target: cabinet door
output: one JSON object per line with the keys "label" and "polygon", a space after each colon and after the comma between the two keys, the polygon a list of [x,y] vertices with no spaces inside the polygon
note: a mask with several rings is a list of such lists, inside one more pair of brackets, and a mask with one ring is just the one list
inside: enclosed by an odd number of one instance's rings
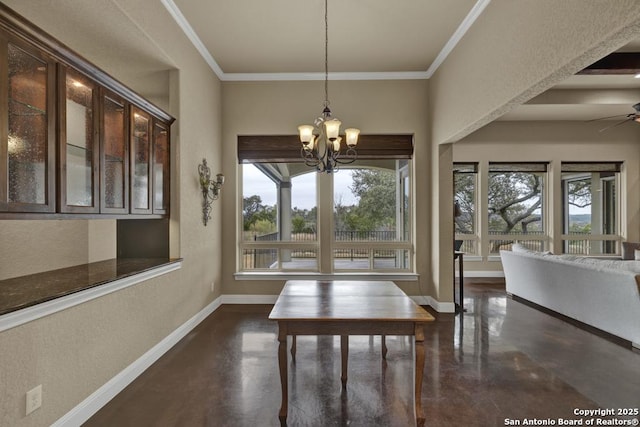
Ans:
{"label": "cabinet door", "polygon": [[150,115],[141,110],[133,106],[131,108],[130,140],[131,146],[131,187],[130,191],[131,197],[131,213],[138,214],[147,214],[152,213],[151,190],[151,147],[152,149],[151,119]]}
{"label": "cabinet door", "polygon": [[55,65],[53,61],[29,45],[11,37],[0,35],[0,102],[3,106],[0,110],[0,177],[0,211],[23,212],[55,212]]}
{"label": "cabinet door", "polygon": [[158,121],[154,121],[153,166],[153,214],[168,214],[169,210],[170,188],[170,164],[169,159],[170,155],[169,144],[169,131],[166,125]]}
{"label": "cabinet door", "polygon": [[101,112],[100,129],[101,140],[100,149],[100,201],[100,213],[129,213],[129,167],[128,130],[128,118],[127,105],[122,98],[103,89],[100,101]]}
{"label": "cabinet door", "polygon": [[97,86],[89,79],[72,69],[59,65],[59,94],[65,94],[59,97],[59,132],[60,138],[59,149],[60,171],[59,182],[60,212],[93,213],[98,212],[99,204],[98,182],[99,146],[97,119],[98,115]]}

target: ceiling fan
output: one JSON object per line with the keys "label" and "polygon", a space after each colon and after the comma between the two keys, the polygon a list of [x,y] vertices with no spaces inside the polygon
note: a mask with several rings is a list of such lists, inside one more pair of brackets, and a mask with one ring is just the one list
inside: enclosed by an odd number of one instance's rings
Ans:
{"label": "ceiling fan", "polygon": [[606,127],[599,130],[601,132],[606,130],[620,125],[626,122],[631,121],[635,121],[640,123],[640,103],[637,103],[632,106],[636,112],[624,115],[626,114],[621,114],[612,116],[602,117],[597,119],[589,120],[587,121],[597,121],[609,119],[617,117],[625,117],[624,119],[612,125]]}

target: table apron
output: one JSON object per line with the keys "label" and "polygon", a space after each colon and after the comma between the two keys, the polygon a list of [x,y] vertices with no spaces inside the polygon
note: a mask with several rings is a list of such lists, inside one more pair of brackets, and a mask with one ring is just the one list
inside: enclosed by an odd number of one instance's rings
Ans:
{"label": "table apron", "polygon": [[286,331],[286,335],[393,335],[414,335],[416,331],[416,326],[424,325],[424,322],[406,321],[278,321],[281,332]]}

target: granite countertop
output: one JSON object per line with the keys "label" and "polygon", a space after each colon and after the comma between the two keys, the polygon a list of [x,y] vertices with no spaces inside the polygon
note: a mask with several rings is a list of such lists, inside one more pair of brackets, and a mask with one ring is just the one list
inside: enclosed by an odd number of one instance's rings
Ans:
{"label": "granite countertop", "polygon": [[127,258],[125,259],[113,259],[23,276],[4,280],[0,280],[0,315],[5,314],[84,290],[111,282],[165,265],[181,261],[180,259],[158,258]]}

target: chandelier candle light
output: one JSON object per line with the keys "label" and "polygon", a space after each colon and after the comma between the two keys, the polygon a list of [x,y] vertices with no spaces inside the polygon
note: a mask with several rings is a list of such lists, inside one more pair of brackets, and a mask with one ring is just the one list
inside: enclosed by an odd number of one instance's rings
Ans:
{"label": "chandelier candle light", "polygon": [[301,144],[301,156],[307,166],[316,167],[317,172],[332,173],[338,171],[338,164],[349,164],[355,162],[357,155],[356,146],[358,141],[359,129],[351,128],[345,130],[345,136],[347,148],[345,154],[347,158],[341,158],[341,146],[342,138],[339,134],[342,122],[333,116],[329,107],[328,88],[328,0],[325,0],[325,93],[324,108],[321,116],[314,121],[314,125],[302,125],[298,127]]}

